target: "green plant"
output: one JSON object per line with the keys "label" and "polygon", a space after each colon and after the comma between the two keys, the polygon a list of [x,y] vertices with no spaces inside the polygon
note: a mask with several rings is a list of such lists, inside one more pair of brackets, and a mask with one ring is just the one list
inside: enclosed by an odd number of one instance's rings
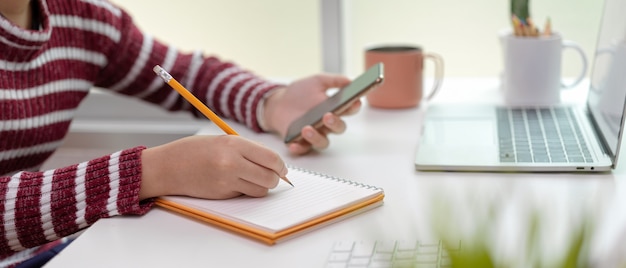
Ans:
{"label": "green plant", "polygon": [[[592,212],[582,208],[579,214],[569,214],[568,226],[562,226],[563,230],[567,230],[558,250],[553,249],[548,241],[555,238],[547,218],[553,211],[543,209],[539,203],[534,205],[524,202],[524,206],[517,210],[511,210],[511,205],[506,202],[516,203],[502,196],[495,195],[491,198],[479,198],[470,194],[470,198],[457,200],[453,202],[438,200],[433,203],[432,227],[435,234],[442,242],[450,257],[450,267],[457,268],[468,268],[475,267],[488,268],[503,267],[507,268],[522,267],[546,267],[563,268],[592,267],[591,246],[595,229]],[[506,219],[515,219],[518,224],[516,229],[503,228]],[[515,246],[514,255],[500,247],[506,244]],[[473,215],[469,218],[465,218],[463,212]],[[511,218],[511,211],[516,211],[515,218]],[[508,230],[504,234],[501,230]]]}
{"label": "green plant", "polygon": [[[471,268],[478,267],[485,268],[508,267],[542,267],[567,268],[588,267],[592,266],[588,251],[590,246],[591,239],[590,232],[590,227],[586,221],[581,225],[576,227],[571,233],[570,240],[566,247],[564,255],[559,257],[542,258],[537,250],[540,248],[539,243],[538,217],[530,224],[526,243],[528,256],[525,256],[525,263],[522,264],[505,260],[494,254],[494,249],[483,238],[488,235],[485,231],[491,226],[481,226],[486,228],[478,231],[469,241],[461,242],[462,246],[460,250],[450,250],[451,267],[456,268]],[[449,238],[443,238],[443,244],[445,249],[455,248],[458,243]],[[447,237],[444,233],[439,235],[443,237]]]}
{"label": "green plant", "polygon": [[529,1],[531,0],[511,0],[511,7],[510,5],[511,11],[511,16],[515,15],[518,18],[523,21],[530,17],[529,8]]}

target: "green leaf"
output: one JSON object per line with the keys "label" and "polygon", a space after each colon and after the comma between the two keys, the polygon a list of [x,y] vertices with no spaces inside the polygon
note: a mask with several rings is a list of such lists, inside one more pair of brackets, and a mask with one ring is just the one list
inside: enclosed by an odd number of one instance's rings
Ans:
{"label": "green leaf", "polygon": [[571,268],[582,267],[589,264],[585,262],[587,262],[587,257],[583,249],[588,239],[587,234],[587,223],[583,223],[580,227],[574,234],[572,241],[569,245],[567,252],[563,260],[561,265],[559,267],[567,268]]}
{"label": "green leaf", "polygon": [[526,22],[526,19],[530,17],[529,8],[529,1],[531,0],[511,0],[511,16],[515,15],[516,16],[522,21]]}
{"label": "green leaf", "polygon": [[[469,245],[467,246],[463,245],[460,250],[448,250],[451,262],[451,267],[456,268],[473,268],[477,267],[484,268],[491,268],[496,267],[495,263],[491,256],[489,248],[481,241],[477,241],[479,244]],[[444,243],[444,248],[449,249],[455,246],[449,246],[453,243]]]}

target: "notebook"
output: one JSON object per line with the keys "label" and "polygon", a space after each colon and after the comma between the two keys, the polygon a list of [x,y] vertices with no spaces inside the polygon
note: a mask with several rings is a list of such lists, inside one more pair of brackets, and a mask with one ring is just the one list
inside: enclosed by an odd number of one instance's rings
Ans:
{"label": "notebook", "polygon": [[244,235],[264,243],[271,245],[326,225],[336,221],[376,207],[382,204],[384,196],[384,192],[382,188],[344,179],[290,166],[288,176],[294,187],[282,182],[275,188],[270,190],[267,196],[259,198],[245,196],[224,200],[209,200],[186,197],[178,197],[170,196],[157,199],[156,204],[171,211],[185,215],[238,234]]}
{"label": "notebook", "polygon": [[604,11],[596,43],[597,47],[591,72],[590,83],[586,104],[578,106],[557,105],[553,107],[500,107],[485,105],[450,105],[442,104],[429,106],[424,119],[423,127],[415,158],[416,170],[435,171],[515,171],[540,172],[605,172],[615,168],[624,128],[624,116],[626,95],[626,17],[621,14],[626,8],[626,1],[607,0],[604,5]]}

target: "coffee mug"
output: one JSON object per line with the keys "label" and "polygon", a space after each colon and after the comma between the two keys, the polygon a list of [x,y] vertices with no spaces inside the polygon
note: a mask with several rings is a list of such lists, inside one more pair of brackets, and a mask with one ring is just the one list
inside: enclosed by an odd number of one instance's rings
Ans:
{"label": "coffee mug", "polygon": [[[553,33],[549,36],[530,37],[516,36],[509,31],[504,31],[499,35],[503,50],[504,68],[502,78],[502,86],[505,102],[510,105],[517,106],[524,106],[528,105],[539,106],[553,105],[559,103],[562,89],[574,87],[582,81],[587,71],[587,58],[581,47],[575,42],[563,39],[559,33]],[[572,83],[566,85],[563,81],[561,70],[562,54],[565,49],[572,49],[578,53],[582,62],[582,67],[580,73]]]}
{"label": "coffee mug", "polygon": [[[386,45],[367,48],[365,51],[365,65],[366,69],[379,62],[384,64],[384,83],[366,95],[367,102],[371,107],[391,109],[409,108],[418,106],[423,99],[428,100],[432,99],[440,88],[443,76],[443,61],[442,57],[434,53],[425,53],[419,46],[397,45]],[[423,98],[424,93],[423,88],[423,78],[424,62],[428,59],[432,60],[435,65],[435,78],[432,88],[425,98]]]}

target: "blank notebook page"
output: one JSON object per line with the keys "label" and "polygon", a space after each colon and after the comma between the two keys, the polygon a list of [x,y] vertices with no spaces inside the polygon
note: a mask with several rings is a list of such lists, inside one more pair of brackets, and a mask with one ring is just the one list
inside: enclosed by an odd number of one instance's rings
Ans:
{"label": "blank notebook page", "polygon": [[227,219],[248,224],[270,232],[275,232],[304,223],[318,217],[361,202],[382,193],[383,189],[367,185],[311,172],[296,168],[290,167],[287,177],[296,187],[292,187],[282,180],[276,188],[270,190],[267,196],[259,198],[245,196],[224,200],[207,200],[185,197],[166,197],[166,199],[220,216]]}

